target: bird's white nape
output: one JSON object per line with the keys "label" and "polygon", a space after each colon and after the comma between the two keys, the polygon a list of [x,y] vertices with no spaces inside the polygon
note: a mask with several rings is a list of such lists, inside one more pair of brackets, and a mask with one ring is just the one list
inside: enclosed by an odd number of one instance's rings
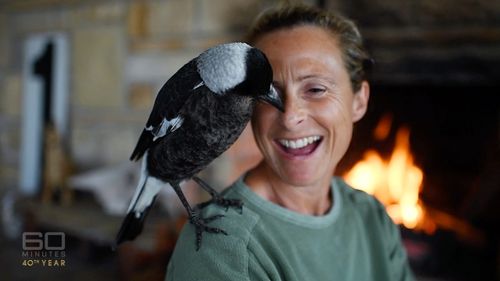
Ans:
{"label": "bird's white nape", "polygon": [[197,69],[206,86],[213,92],[217,94],[221,94],[243,82],[246,76],[246,59],[248,51],[252,48],[248,44],[242,43],[229,43],[213,47],[200,54],[197,60]]}

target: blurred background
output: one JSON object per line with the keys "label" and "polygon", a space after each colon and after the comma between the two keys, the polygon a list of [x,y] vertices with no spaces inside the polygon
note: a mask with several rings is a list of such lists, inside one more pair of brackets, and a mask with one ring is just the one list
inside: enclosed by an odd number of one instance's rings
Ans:
{"label": "blurred background", "polygon": [[[162,280],[178,233],[186,219],[178,200],[168,189],[163,192],[140,237],[114,251],[110,248],[138,180],[138,164],[127,161],[148,116],[157,91],[178,68],[207,48],[220,43],[240,40],[257,14],[271,6],[289,1],[253,0],[20,0],[0,0],[0,262],[3,280]],[[390,216],[399,224],[412,267],[420,280],[500,280],[500,2],[487,0],[377,0],[319,0],[303,2],[343,13],[357,22],[375,61],[369,110],[365,118],[356,125],[351,148],[336,172],[356,187],[373,194],[386,205]],[[261,158],[247,129],[237,143],[202,173],[202,177],[221,190]],[[193,204],[207,198],[189,181],[184,188]]]}

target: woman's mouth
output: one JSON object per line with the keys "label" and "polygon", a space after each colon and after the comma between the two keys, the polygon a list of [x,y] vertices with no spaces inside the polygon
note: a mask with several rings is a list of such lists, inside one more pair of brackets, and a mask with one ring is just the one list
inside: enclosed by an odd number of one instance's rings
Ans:
{"label": "woman's mouth", "polygon": [[298,156],[306,156],[312,154],[320,144],[322,140],[322,136],[310,136],[306,137],[297,139],[278,139],[277,142],[282,151],[289,155],[293,157]]}

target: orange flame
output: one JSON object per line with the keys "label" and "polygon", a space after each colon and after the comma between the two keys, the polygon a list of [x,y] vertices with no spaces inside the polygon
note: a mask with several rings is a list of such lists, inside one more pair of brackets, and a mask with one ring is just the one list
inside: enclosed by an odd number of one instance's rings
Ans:
{"label": "orange flame", "polygon": [[[423,205],[419,199],[420,190],[422,186],[423,176],[422,170],[413,163],[413,157],[410,151],[409,137],[410,133],[408,128],[402,127],[397,131],[395,146],[389,160],[384,160],[376,150],[369,150],[365,152],[364,159],[355,164],[354,166],[344,177],[347,182],[353,186],[377,197],[386,207],[388,213],[395,223],[404,225],[405,227],[413,229],[423,223],[425,212]],[[379,136],[387,136],[390,128],[391,118],[383,118],[375,130],[375,134]]]}

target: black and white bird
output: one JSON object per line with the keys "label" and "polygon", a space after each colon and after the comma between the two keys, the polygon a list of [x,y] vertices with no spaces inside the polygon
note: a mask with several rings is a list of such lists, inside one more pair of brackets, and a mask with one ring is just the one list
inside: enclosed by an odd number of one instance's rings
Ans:
{"label": "black and white bird", "polygon": [[226,150],[235,142],[248,122],[257,101],[265,101],[283,112],[283,104],[277,92],[272,85],[272,69],[265,55],[261,51],[246,44],[237,42],[219,45],[205,51],[178,70],[161,88],[156,98],[152,111],[130,159],[136,161],[142,157],[141,176],[136,190],[116,239],[117,245],[127,240],[132,240],[140,234],[146,216],[160,189],[168,185],[174,189],[186,210],[191,224],[196,228],[196,248],[200,249],[202,232],[222,233],[226,234],[224,230],[206,225],[222,215],[205,218],[200,217],[199,208],[192,208],[181,191],[180,183],[186,180],[193,179],[204,189],[211,194],[212,198],[208,203],[214,203],[226,207],[234,207],[241,208],[242,203],[238,200],[224,199],[217,192],[195,175]]}

